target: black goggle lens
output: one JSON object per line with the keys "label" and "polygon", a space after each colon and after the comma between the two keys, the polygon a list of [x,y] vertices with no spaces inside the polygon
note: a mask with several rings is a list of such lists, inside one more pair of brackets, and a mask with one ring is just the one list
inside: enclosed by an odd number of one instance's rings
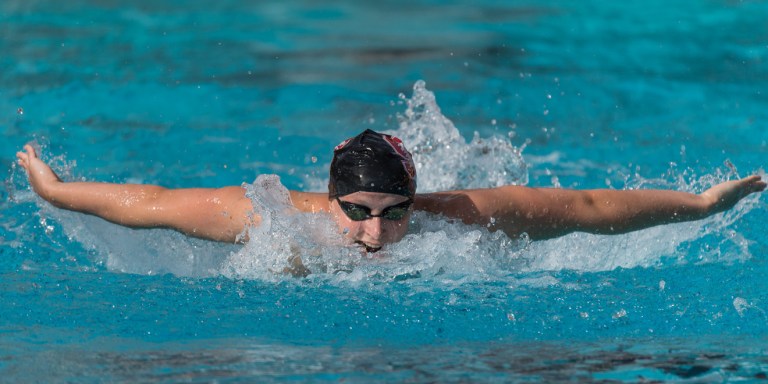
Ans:
{"label": "black goggle lens", "polygon": [[409,200],[402,203],[385,208],[379,215],[372,215],[369,207],[348,202],[336,198],[342,211],[353,221],[361,221],[376,217],[381,217],[387,220],[395,221],[401,219],[406,216],[413,200]]}

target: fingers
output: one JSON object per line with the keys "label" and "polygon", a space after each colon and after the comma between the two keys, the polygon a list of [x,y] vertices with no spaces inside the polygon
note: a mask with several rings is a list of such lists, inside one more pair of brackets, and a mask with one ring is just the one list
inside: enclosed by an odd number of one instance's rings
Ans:
{"label": "fingers", "polygon": [[17,160],[18,164],[24,168],[24,169],[28,169],[29,159],[29,155],[26,153],[20,151],[16,153]]}
{"label": "fingers", "polygon": [[23,146],[23,150],[16,153],[18,164],[22,166],[25,170],[29,170],[29,167],[33,159],[37,159],[37,155],[35,150],[29,143]]}
{"label": "fingers", "polygon": [[760,192],[765,190],[768,185],[765,181],[759,180],[758,180],[752,185],[753,187],[753,192]]}
{"label": "fingers", "polygon": [[25,146],[24,144],[24,150],[26,150],[30,157],[31,156],[33,158],[37,158],[37,155],[35,149],[30,144],[26,144]]}
{"label": "fingers", "polygon": [[735,180],[732,188],[736,192],[739,200],[751,194],[761,192],[765,190],[767,185],[765,181],[762,180],[761,176],[757,175],[753,175],[739,180]]}
{"label": "fingers", "polygon": [[705,196],[714,204],[712,212],[718,212],[729,209],[741,200],[750,194],[760,192],[766,189],[766,182],[762,180],[760,175],[754,175],[741,179],[728,181],[715,185],[701,194]]}
{"label": "fingers", "polygon": [[759,192],[765,190],[768,185],[765,181],[763,181],[760,175],[752,175],[741,180],[747,187],[748,193]]}

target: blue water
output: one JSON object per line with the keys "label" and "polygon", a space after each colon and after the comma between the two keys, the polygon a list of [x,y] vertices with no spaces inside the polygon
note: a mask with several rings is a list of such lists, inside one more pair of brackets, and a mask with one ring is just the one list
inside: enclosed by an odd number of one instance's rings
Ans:
{"label": "blue water", "polygon": [[[392,131],[415,140],[418,132],[458,137],[453,151],[422,151],[421,187],[459,186],[481,171],[476,183],[499,181],[580,188],[669,188],[698,191],[720,180],[762,171],[768,154],[768,5],[759,1],[534,2],[530,1],[433,2],[424,1],[255,4],[192,1],[68,2],[10,0],[0,3],[0,215],[0,378],[8,382],[285,381],[419,382],[496,381],[730,381],[763,379],[768,371],[766,196],[757,196],[712,219],[651,229],[623,236],[574,235],[537,243],[500,238],[483,230],[418,216],[411,234],[382,261],[347,257],[339,249],[318,247],[302,229],[315,219],[278,217],[257,245],[233,246],[194,240],[163,230],[135,231],[106,224],[95,218],[55,210],[33,196],[13,163],[15,151],[33,139],[66,179],[152,183],[173,187],[213,187],[253,182],[259,174],[278,174],[286,188],[322,190],[333,145],[365,128]],[[299,280],[270,272],[287,258],[281,247],[296,238],[302,252],[318,252],[311,277]],[[419,97],[435,95],[436,103],[409,108]],[[258,196],[268,202],[272,192],[255,187]],[[510,171],[493,180],[492,169]]]}

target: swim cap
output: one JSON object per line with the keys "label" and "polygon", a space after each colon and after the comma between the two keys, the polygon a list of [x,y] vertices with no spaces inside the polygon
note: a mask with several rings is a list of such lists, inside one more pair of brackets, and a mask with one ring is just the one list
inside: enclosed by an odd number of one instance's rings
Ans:
{"label": "swim cap", "polygon": [[334,155],[330,168],[329,197],[333,198],[361,191],[387,193],[411,197],[415,194],[416,186],[416,178],[415,167],[411,156],[399,138],[381,133],[368,129],[362,133],[339,144],[334,150]]}

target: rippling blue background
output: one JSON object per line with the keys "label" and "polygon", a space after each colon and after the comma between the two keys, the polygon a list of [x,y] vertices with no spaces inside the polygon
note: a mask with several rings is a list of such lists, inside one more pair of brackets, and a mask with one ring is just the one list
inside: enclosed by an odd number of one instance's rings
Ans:
{"label": "rippling blue background", "polygon": [[[42,222],[38,206],[17,196],[25,190],[11,164],[16,150],[33,138],[46,144],[46,156],[74,161],[74,174],[89,180],[157,183],[172,187],[237,185],[263,173],[278,173],[289,188],[305,188],[308,179],[323,178],[333,145],[364,128],[394,129],[404,108],[397,100],[420,78],[436,93],[440,107],[468,140],[474,134],[512,136],[512,144],[525,147],[532,186],[623,187],[627,177],[690,179],[723,170],[727,159],[744,175],[764,167],[768,150],[768,5],[760,1],[475,1],[324,2],[144,1],[5,1],[0,6],[0,178],[6,182],[0,193],[0,372],[11,381],[284,380],[435,381],[655,379],[764,377],[768,367],[765,351],[767,327],[765,198],[721,236],[745,237],[749,255],[720,240],[701,239],[671,255],[659,255],[657,265],[599,272],[573,271],[511,273],[509,278],[447,286],[432,281],[372,282],[353,287],[290,281],[279,282],[128,274],[107,269],[102,256],[62,234],[59,222]],[[699,255],[712,249],[732,256],[702,265]]]}

